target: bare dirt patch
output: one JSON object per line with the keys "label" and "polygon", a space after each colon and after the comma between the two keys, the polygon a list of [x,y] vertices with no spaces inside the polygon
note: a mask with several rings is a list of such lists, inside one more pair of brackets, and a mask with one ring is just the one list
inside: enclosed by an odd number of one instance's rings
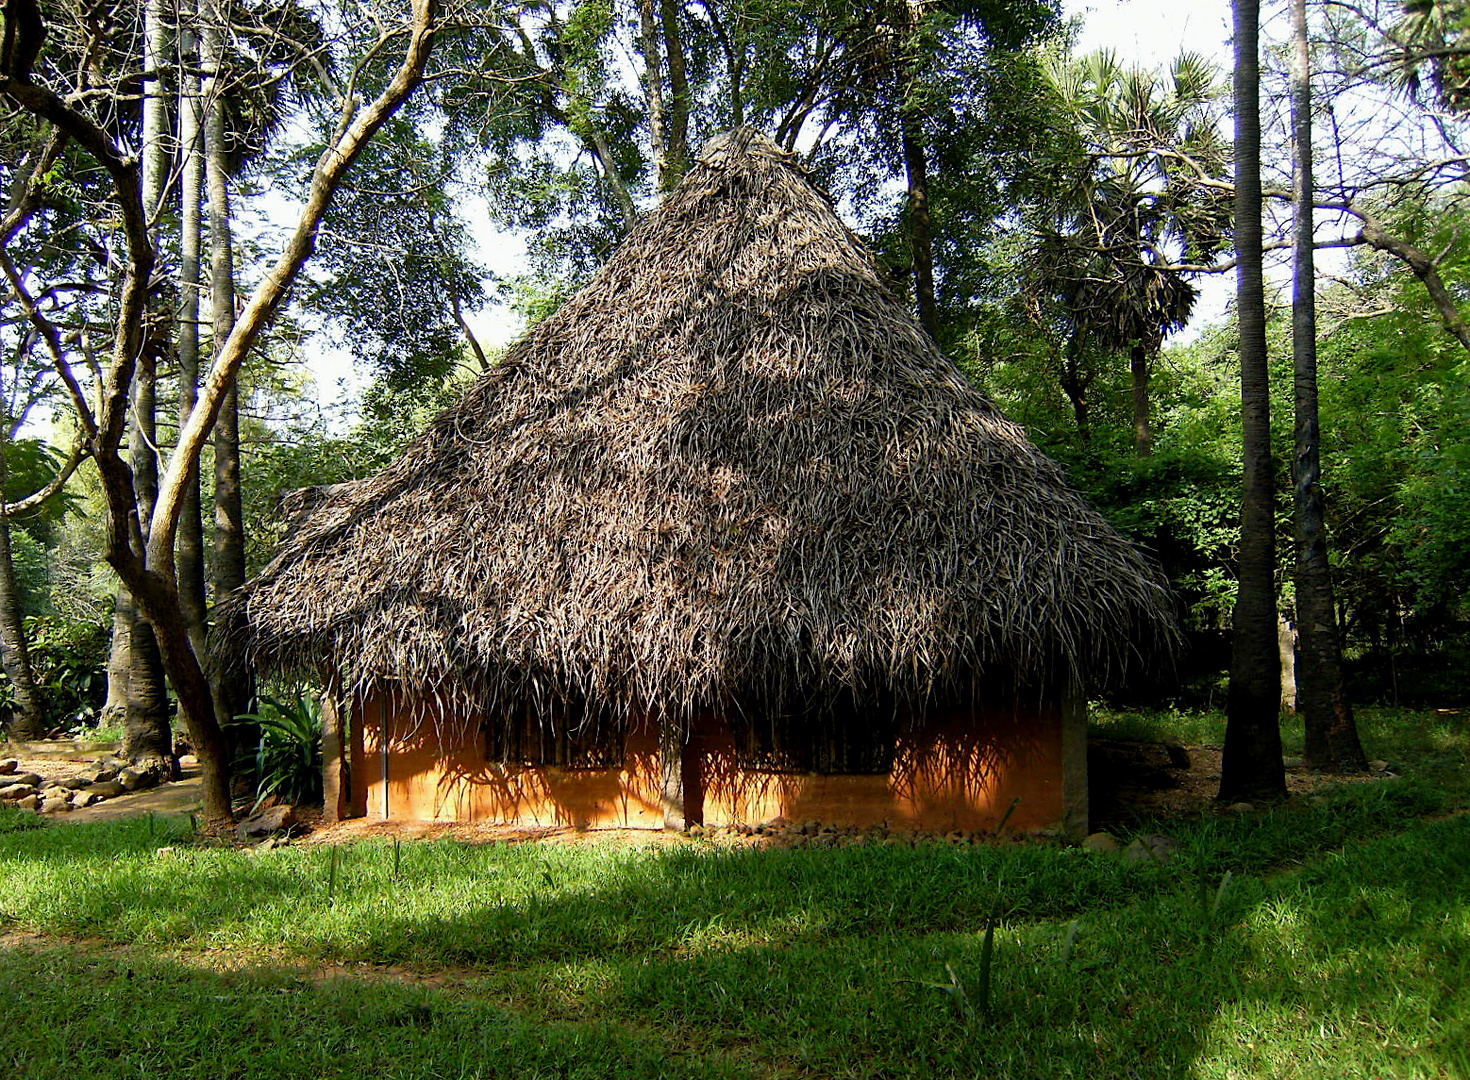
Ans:
{"label": "bare dirt patch", "polygon": [[[1221,772],[1222,748],[1205,745],[1175,746],[1172,753],[1164,743],[1094,740],[1089,761],[1093,829],[1119,828],[1143,821],[1187,820],[1232,811],[1217,801]],[[1384,762],[1375,762],[1368,773],[1343,775],[1310,772],[1296,759],[1287,759],[1286,782],[1289,800],[1302,799],[1341,785],[1377,782],[1395,776]]]}
{"label": "bare dirt patch", "polygon": [[[150,813],[184,815],[197,811],[202,802],[201,771],[195,758],[186,755],[180,759],[181,775],[178,780],[112,797],[93,805],[48,816],[56,822],[76,824],[140,816]],[[80,744],[70,741],[52,741],[0,745],[0,759],[18,759],[18,773],[34,773],[48,780],[69,780],[94,776],[98,762],[112,757],[117,748],[114,744]]]}

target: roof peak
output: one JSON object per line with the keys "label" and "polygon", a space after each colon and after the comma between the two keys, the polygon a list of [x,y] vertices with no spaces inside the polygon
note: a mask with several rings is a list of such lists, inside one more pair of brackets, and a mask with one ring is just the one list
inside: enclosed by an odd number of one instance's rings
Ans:
{"label": "roof peak", "polygon": [[721,168],[747,156],[763,157],[796,165],[799,159],[796,154],[781,147],[764,133],[749,125],[741,125],[719,133],[706,140],[701,147],[698,156],[699,163]]}

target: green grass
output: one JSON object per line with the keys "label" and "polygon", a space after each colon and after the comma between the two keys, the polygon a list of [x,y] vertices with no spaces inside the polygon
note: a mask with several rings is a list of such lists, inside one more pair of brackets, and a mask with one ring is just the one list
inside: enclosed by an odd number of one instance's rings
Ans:
{"label": "green grass", "polygon": [[5,805],[0,805],[0,834],[43,828],[45,823],[34,813],[11,806]]}
{"label": "green grass", "polygon": [[[1361,739],[1370,759],[1385,760],[1392,765],[1434,769],[1439,758],[1453,768],[1463,763],[1470,713],[1462,710],[1421,711],[1384,707],[1359,707],[1354,711]],[[1116,738],[1155,741],[1173,739],[1191,745],[1223,746],[1226,719],[1223,711],[1182,712],[1175,710],[1114,710],[1092,707],[1092,734]],[[1303,751],[1304,733],[1300,716],[1284,716],[1281,728],[1284,755],[1299,756]]]}
{"label": "green grass", "polygon": [[[243,851],[207,846],[161,820],[9,831],[0,815],[0,933],[44,935],[32,945],[0,950],[0,1061],[26,1077],[167,1076],[1092,1077],[1457,1077],[1470,1075],[1470,826],[1465,719],[1404,715],[1372,722],[1373,738],[1398,733],[1394,759],[1408,775],[1256,815],[1214,817],[1175,828],[1181,851],[1166,865],[1136,865],[1053,845],[739,849],[698,842],[658,847],[406,843]],[[313,974],[341,962],[357,966],[326,980]],[[987,980],[985,927],[997,913]]]}

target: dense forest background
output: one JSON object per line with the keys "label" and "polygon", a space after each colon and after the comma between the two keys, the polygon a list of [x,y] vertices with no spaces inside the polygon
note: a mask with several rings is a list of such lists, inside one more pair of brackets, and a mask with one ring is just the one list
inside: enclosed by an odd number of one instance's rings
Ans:
{"label": "dense forest background", "polygon": [[[498,354],[472,331],[474,313],[501,303],[532,323],[554,311],[676,183],[711,134],[749,123],[798,154],[943,349],[1053,456],[1117,526],[1156,553],[1176,586],[1191,646],[1177,678],[1137,681],[1123,693],[1149,705],[1222,705],[1237,581],[1242,473],[1240,333],[1233,311],[1202,329],[1190,320],[1203,283],[1236,271],[1230,74],[1190,54],[1157,71],[1074,50],[1075,32],[1050,0],[887,0],[862,7],[828,0],[613,0],[386,4],[353,0],[130,0],[97,6],[7,0],[0,88],[4,303],[0,311],[1,620],[7,725],[19,737],[105,725],[125,729],[136,757],[156,756],[173,704],[207,691],[220,719],[255,710],[259,691],[209,663],[209,606],[261,566],[283,530],[282,493],[373,473]],[[1327,532],[1349,697],[1360,702],[1463,706],[1470,684],[1470,332],[1466,328],[1470,15],[1461,0],[1334,0],[1305,10],[1314,94],[1317,351]],[[1267,7],[1261,61],[1265,249],[1280,265],[1266,291],[1283,634],[1292,623],[1292,306],[1287,271],[1293,205],[1286,10]],[[479,240],[500,231],[525,243],[525,272],[496,276]],[[351,400],[334,400],[323,356],[350,357],[356,374]]]}

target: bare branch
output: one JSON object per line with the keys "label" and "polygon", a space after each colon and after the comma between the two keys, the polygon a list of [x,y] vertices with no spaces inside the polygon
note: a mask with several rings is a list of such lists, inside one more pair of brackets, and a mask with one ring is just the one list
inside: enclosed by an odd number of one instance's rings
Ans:
{"label": "bare branch", "polygon": [[84,440],[78,439],[57,474],[41,489],[22,499],[12,502],[0,501],[0,515],[8,517],[17,517],[41,505],[59,493],[88,455]]}
{"label": "bare branch", "polygon": [[26,287],[22,277],[6,249],[0,245],[0,264],[13,292],[29,320],[46,344],[54,367],[71,395],[81,426],[88,438],[97,435],[97,425],[84,393],[66,359],[59,332],[54,324],[44,316]]}

